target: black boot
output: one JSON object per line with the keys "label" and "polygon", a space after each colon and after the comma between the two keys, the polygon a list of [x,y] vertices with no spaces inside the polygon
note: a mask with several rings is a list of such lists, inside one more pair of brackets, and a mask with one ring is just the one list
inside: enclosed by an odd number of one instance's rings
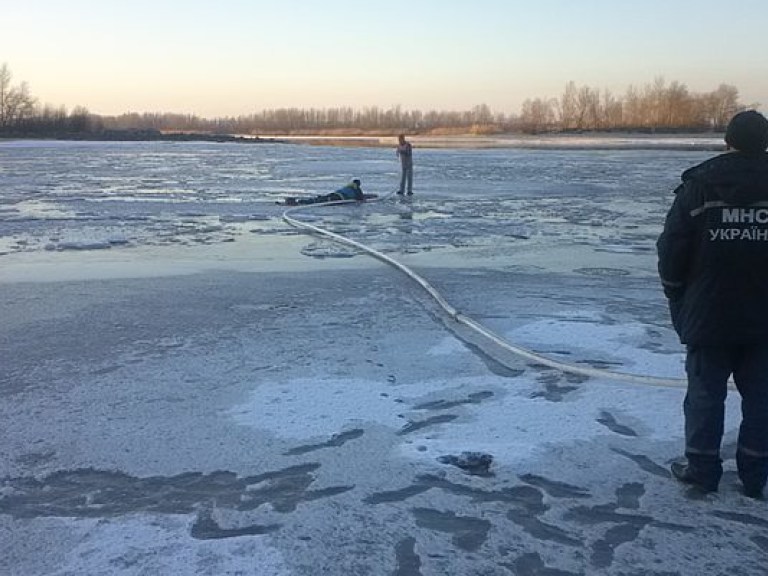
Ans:
{"label": "black boot", "polygon": [[744,495],[750,498],[758,500],[762,500],[764,487],[757,485],[753,485],[743,484],[743,491]]}
{"label": "black boot", "polygon": [[690,463],[675,462],[671,464],[672,475],[679,481],[689,485],[705,493],[713,492],[717,492],[721,471],[718,473],[714,468],[707,470],[694,466]]}
{"label": "black boot", "polygon": [[743,485],[743,491],[746,496],[756,499],[762,499],[768,473],[768,459],[749,455],[741,450],[737,450],[736,458],[739,477]]}

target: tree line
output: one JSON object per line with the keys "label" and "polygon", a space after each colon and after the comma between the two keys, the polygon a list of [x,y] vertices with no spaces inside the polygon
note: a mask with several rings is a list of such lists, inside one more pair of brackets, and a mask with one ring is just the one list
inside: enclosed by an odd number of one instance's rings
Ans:
{"label": "tree line", "polygon": [[679,81],[668,83],[662,78],[656,78],[653,83],[642,87],[630,86],[623,95],[617,96],[609,91],[578,85],[572,81],[567,83],[562,95],[556,98],[525,99],[519,115],[494,112],[484,103],[465,111],[431,111],[407,110],[397,105],[386,109],[377,107],[353,108],[275,108],[247,115],[209,119],[189,114],[167,113],[129,113],[113,116],[97,115],[80,106],[68,111],[62,106],[40,105],[25,83],[13,86],[11,72],[5,63],[0,68],[0,136],[45,137],[95,137],[132,132],[147,135],[173,132],[254,135],[311,134],[396,134],[403,131],[412,134],[438,134],[465,133],[486,134],[512,132],[528,133],[602,131],[722,131],[733,114],[745,108],[740,102],[737,88],[724,83],[708,93],[692,93]]}
{"label": "tree line", "polygon": [[611,91],[576,85],[574,81],[568,82],[562,95],[558,98],[542,99],[528,99],[523,103],[520,118],[520,129],[530,132],[561,131],[640,131],[657,130],[661,131],[706,130],[722,131],[734,113],[746,108],[740,104],[737,87],[722,83],[713,91],[699,94],[690,92],[684,84],[674,81],[668,84],[660,76],[653,83],[640,88],[630,86],[622,97],[615,96]]}

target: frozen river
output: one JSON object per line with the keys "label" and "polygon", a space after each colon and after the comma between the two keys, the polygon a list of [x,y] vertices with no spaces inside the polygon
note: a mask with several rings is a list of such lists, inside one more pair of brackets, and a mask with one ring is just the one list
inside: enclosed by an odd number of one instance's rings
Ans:
{"label": "frozen river", "polygon": [[[0,143],[0,257],[49,251],[209,246],[256,236],[260,238],[286,235],[276,201],[288,195],[312,195],[330,192],[355,177],[362,178],[365,191],[385,195],[392,192],[398,181],[396,160],[389,149],[315,147],[275,144],[251,145],[136,143]],[[358,211],[351,221],[346,212],[339,216],[352,234],[377,248],[414,253],[446,248],[484,249],[490,257],[528,250],[532,245],[558,248],[567,245],[631,252],[650,251],[681,169],[712,153],[650,150],[418,150],[418,192],[413,205],[381,204]],[[259,258],[258,242],[252,247]]]}
{"label": "frozen river", "polygon": [[[415,148],[415,196],[409,201],[390,196],[400,178],[393,149],[270,144],[0,142],[0,575],[58,575],[438,575],[763,575],[768,555],[768,509],[738,493],[733,455],[738,423],[738,398],[729,397],[724,452],[726,473],[720,493],[699,500],[669,478],[668,463],[683,452],[682,388],[634,384],[570,374],[491,349],[441,316],[421,288],[394,269],[348,247],[302,233],[284,223],[277,201],[287,196],[326,194],[356,176],[383,201],[302,211],[295,216],[359,241],[411,267],[435,286],[450,303],[513,343],[568,364],[644,376],[681,378],[683,350],[671,330],[656,273],[655,242],[682,170],[714,154],[692,150]],[[468,452],[491,466],[469,469],[459,466]]]}

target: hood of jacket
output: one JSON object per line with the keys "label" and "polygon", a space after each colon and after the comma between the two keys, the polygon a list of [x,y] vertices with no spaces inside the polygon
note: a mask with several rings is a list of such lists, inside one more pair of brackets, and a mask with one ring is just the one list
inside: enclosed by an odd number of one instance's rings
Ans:
{"label": "hood of jacket", "polygon": [[683,172],[682,177],[683,183],[692,181],[706,186],[714,192],[716,196],[729,203],[742,204],[748,204],[760,201],[768,201],[768,153],[747,154],[740,152],[729,152],[710,159]]}

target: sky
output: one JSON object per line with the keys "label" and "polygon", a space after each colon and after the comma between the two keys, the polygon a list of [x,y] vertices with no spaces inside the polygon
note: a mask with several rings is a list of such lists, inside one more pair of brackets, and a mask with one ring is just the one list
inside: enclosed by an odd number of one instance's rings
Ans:
{"label": "sky", "polygon": [[130,112],[174,112],[209,117],[245,115],[273,108],[394,107],[424,110],[467,110],[484,103],[494,111],[515,114],[526,99],[560,97],[568,81],[621,95],[631,86],[644,87],[658,78],[683,83],[694,93],[710,92],[723,83],[737,87],[742,104],[768,106],[768,53],[764,45],[768,8],[766,0],[734,0],[729,3],[711,0],[476,0],[470,3],[451,0],[389,0],[385,2],[286,0],[131,0],[32,0],[6,3],[0,21],[0,62],[10,69],[14,86],[24,81],[40,103],[68,107],[83,106],[93,113],[109,115]]}

